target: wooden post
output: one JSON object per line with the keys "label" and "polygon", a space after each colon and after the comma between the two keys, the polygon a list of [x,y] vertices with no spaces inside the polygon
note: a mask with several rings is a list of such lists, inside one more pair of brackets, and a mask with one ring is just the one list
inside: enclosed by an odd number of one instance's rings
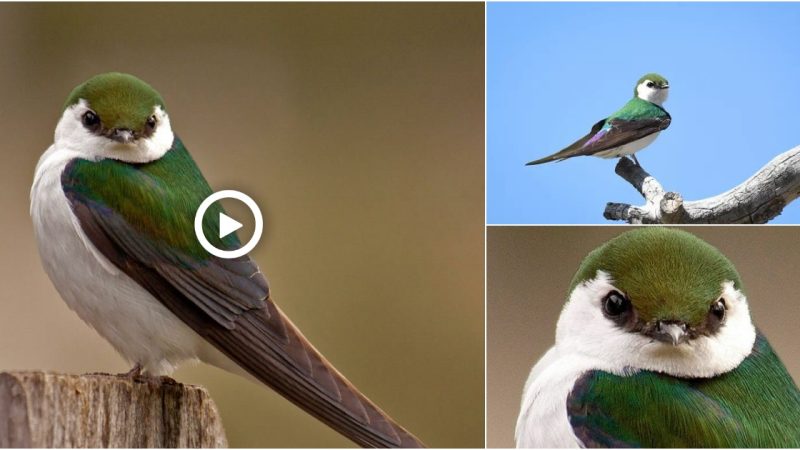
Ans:
{"label": "wooden post", "polygon": [[227,443],[221,421],[214,403],[204,388],[159,379],[143,380],[103,374],[69,375],[39,372],[0,372],[0,447],[226,447]]}

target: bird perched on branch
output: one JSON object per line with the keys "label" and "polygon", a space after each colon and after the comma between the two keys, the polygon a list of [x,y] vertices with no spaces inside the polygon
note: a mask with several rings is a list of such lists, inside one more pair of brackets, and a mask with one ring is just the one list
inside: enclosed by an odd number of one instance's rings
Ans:
{"label": "bird perched on branch", "polygon": [[583,261],[571,283],[568,299],[557,323],[555,345],[535,364],[525,385],[516,430],[517,447],[705,447],[800,447],[800,391],[765,337],[754,327],[740,277],[732,263],[717,249],[687,232],[654,226],[624,233],[591,252]]}
{"label": "bird perched on branch", "polygon": [[635,153],[650,145],[662,131],[668,127],[672,118],[662,106],[668,95],[669,83],[665,78],[655,73],[650,73],[643,76],[638,80],[634,89],[634,97],[619,110],[608,117],[597,122],[588,134],[564,149],[549,156],[528,163],[525,165],[535,165],[553,161],[560,161],[571,157],[589,155],[604,158],[622,157],[630,155],[638,165]]}
{"label": "bird perched on branch", "polygon": [[[415,447],[423,444],[394,421],[350,384],[306,339],[274,303],[264,275],[247,255],[227,260],[208,253],[194,236],[195,212],[212,191],[180,139],[173,132],[162,96],[146,83],[128,74],[110,73],[95,76],[76,87],[68,97],[55,131],[55,140],[38,162],[31,192],[31,213],[43,267],[67,304],[135,366],[132,374],[166,375],[183,361],[198,359],[221,368],[253,378],[270,387],[357,444],[374,447]],[[203,218],[202,227],[214,247],[230,250],[242,247],[235,234],[220,235],[221,206],[215,202]]]}

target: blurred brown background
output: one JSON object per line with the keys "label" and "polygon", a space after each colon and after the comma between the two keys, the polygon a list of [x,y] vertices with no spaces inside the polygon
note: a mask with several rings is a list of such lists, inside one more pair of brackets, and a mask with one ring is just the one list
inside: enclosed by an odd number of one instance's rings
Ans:
{"label": "blurred brown background", "polygon": [[[125,371],[129,368],[110,346],[66,308],[40,267],[28,211],[28,196],[36,160],[49,145],[64,101],[73,87],[101,71],[126,71],[143,78],[163,94],[174,127],[215,189],[239,189],[256,198],[265,214],[266,233],[253,255],[269,278],[277,302],[316,346],[364,393],[430,446],[480,447],[484,446],[483,283],[484,4],[137,4],[0,4],[0,131],[3,159],[0,169],[0,283],[0,370],[43,369],[67,372]],[[202,364],[176,372],[177,380],[205,385],[219,405],[231,446],[323,447],[352,445],[271,391]]]}
{"label": "blurred brown background", "polygon": [[[555,326],[566,297],[569,284],[584,256],[607,240],[625,231],[628,227],[488,227],[487,234],[487,435],[488,447],[514,447],[514,430],[524,383],[533,364],[554,344]],[[797,268],[800,264],[800,235],[796,227],[723,227],[706,226],[684,228],[717,247],[733,261],[741,276],[754,321],[768,339],[796,381],[800,379],[800,348],[796,331],[800,305],[794,293],[800,290]]]}

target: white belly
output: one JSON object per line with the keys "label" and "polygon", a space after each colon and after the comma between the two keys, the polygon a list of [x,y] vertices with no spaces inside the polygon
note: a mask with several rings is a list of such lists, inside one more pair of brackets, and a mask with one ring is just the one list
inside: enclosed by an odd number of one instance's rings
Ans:
{"label": "white belly", "polygon": [[598,362],[581,355],[563,355],[553,346],[537,363],[533,368],[525,385],[520,412],[516,426],[516,444],[518,448],[574,448],[583,446],[574,433],[567,412],[567,398],[578,378],[587,371],[598,368]]}
{"label": "white belly", "polygon": [[169,374],[181,361],[199,358],[207,360],[222,356],[215,349],[174,315],[156,299],[99,253],[84,235],[72,213],[60,182],[61,173],[68,162],[78,155],[73,152],[55,149],[52,145],[38,163],[31,193],[31,214],[40,255],[45,271],[68,306],[110,343],[131,363],[140,363],[150,374]]}
{"label": "white belly", "polygon": [[631,155],[641,150],[651,144],[661,132],[657,132],[644,137],[635,141],[630,142],[621,146],[596,153],[592,156],[597,156],[603,158],[611,158]]}

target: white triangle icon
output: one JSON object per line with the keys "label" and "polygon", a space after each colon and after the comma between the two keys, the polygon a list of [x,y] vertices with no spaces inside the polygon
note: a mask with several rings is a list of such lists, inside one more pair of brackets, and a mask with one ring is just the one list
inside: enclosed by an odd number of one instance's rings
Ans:
{"label": "white triangle icon", "polygon": [[237,230],[243,226],[242,224],[223,213],[219,213],[219,222],[220,226],[219,233],[219,237],[222,238]]}

